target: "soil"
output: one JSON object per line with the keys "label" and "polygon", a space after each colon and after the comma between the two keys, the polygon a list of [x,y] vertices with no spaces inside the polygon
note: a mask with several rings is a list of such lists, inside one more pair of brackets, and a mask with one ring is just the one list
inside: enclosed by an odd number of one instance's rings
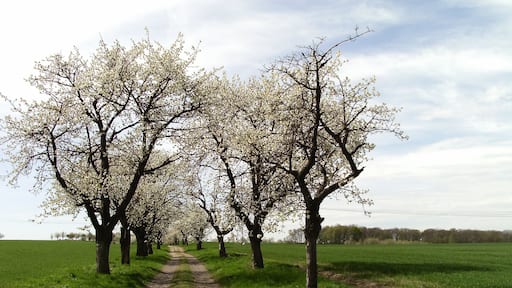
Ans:
{"label": "soil", "polygon": [[344,283],[352,286],[358,288],[384,288],[389,287],[384,284],[373,282],[369,280],[365,279],[358,279],[343,275],[335,273],[331,271],[321,271],[323,272],[319,272],[319,274],[331,280]]}
{"label": "soil", "polygon": [[160,273],[156,275],[152,281],[146,285],[146,288],[168,288],[176,271],[181,263],[182,259],[185,259],[188,263],[193,276],[193,285],[197,288],[218,288],[220,287],[212,278],[203,264],[193,256],[184,252],[183,248],[176,246],[170,246],[170,253],[171,259],[163,267]]}

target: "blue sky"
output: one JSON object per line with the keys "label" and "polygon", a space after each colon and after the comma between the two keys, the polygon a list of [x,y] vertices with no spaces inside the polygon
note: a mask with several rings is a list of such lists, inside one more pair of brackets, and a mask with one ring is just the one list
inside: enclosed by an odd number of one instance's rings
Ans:
{"label": "blue sky", "polygon": [[[365,171],[357,181],[358,185],[367,189],[375,204],[367,209],[373,212],[371,217],[366,217],[358,206],[348,204],[342,199],[331,199],[322,206],[326,224],[354,224],[375,227],[441,228],[512,229],[512,43],[512,2],[505,0],[479,1],[463,0],[429,1],[145,1],[85,1],[81,2],[20,0],[0,2],[0,26],[2,38],[0,49],[0,92],[10,97],[37,97],[37,92],[24,81],[32,72],[33,63],[55,52],[67,52],[75,45],[85,54],[92,53],[101,37],[108,42],[117,39],[126,44],[143,37],[147,26],[151,38],[169,45],[181,31],[189,45],[200,44],[202,50],[197,63],[209,67],[223,67],[230,74],[239,74],[243,77],[257,74],[264,64],[295,50],[297,46],[310,44],[316,37],[326,37],[328,43],[344,39],[357,26],[363,29],[370,27],[375,32],[342,47],[342,53],[349,60],[343,73],[355,80],[375,74],[382,101],[404,108],[397,119],[411,139],[403,142],[387,136],[375,136],[377,146]],[[48,218],[41,225],[28,221],[41,212],[38,206],[44,197],[44,190],[35,195],[27,191],[33,181],[27,177],[18,188],[9,187],[4,179],[0,179],[0,232],[10,239],[48,239],[52,232],[72,231],[88,222],[81,218],[71,221],[68,217]],[[5,175],[8,166],[2,164],[0,172]],[[2,117],[9,111],[2,106],[0,112]]]}

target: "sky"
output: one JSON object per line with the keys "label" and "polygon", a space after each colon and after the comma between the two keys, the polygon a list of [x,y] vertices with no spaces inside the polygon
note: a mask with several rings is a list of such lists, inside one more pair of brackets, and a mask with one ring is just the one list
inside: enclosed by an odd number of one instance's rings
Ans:
{"label": "sky", "polygon": [[[39,93],[24,80],[33,73],[33,63],[55,53],[67,53],[76,46],[84,55],[91,55],[101,39],[111,44],[115,39],[126,45],[145,37],[147,28],[151,39],[169,46],[180,32],[188,45],[202,48],[196,64],[205,67],[222,67],[230,75],[238,74],[243,78],[259,74],[264,65],[324,36],[327,45],[344,39],[358,27],[362,31],[368,27],[374,31],[341,47],[341,53],[348,61],[341,72],[355,81],[375,75],[381,101],[402,108],[397,118],[410,140],[402,141],[388,135],[378,135],[372,139],[377,146],[356,185],[365,189],[375,204],[365,208],[372,214],[367,217],[360,206],[348,203],[341,196],[330,199],[322,205],[321,215],[325,218],[324,225],[351,224],[369,227],[426,229],[430,228],[451,229],[511,230],[512,226],[512,19],[512,1],[505,0],[383,1],[345,1],[341,0],[297,1],[214,1],[96,1],[18,1],[0,1],[0,93],[12,98],[36,98]],[[4,177],[0,177],[0,232],[8,239],[49,239],[54,232],[72,232],[89,223],[82,217],[49,217],[40,224],[30,221],[42,212],[40,206],[46,191],[28,192],[34,182],[30,177],[22,178],[17,187],[10,187]],[[5,176],[10,168],[3,162],[0,166],[0,174]],[[2,103],[0,117],[7,115],[10,110]],[[286,223],[283,229],[295,228],[301,223]]]}

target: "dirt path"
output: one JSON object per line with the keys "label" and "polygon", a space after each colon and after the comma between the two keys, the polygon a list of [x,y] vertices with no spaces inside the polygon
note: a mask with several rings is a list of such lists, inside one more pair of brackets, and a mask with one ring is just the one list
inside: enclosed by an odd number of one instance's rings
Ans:
{"label": "dirt path", "polygon": [[168,288],[175,272],[181,263],[181,259],[185,259],[188,263],[194,279],[194,287],[199,288],[218,288],[220,287],[211,277],[203,264],[193,256],[184,252],[183,248],[176,246],[171,246],[169,247],[171,258],[164,266],[159,274],[157,274],[153,280],[145,286],[148,288]]}

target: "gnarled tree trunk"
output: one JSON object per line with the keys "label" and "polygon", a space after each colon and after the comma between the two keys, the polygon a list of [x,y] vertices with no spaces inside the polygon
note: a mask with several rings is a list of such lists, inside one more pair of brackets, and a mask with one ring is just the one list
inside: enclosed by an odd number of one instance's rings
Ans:
{"label": "gnarled tree trunk", "polygon": [[102,274],[110,274],[109,261],[109,255],[110,245],[112,241],[112,232],[107,229],[103,227],[98,228],[100,229],[96,229],[96,272]]}
{"label": "gnarled tree trunk", "polygon": [[124,264],[130,264],[130,250],[131,240],[130,229],[122,226],[121,229],[120,248],[121,246],[121,263]]}
{"label": "gnarled tree trunk", "polygon": [[228,255],[226,251],[224,240],[224,236],[222,235],[217,235],[218,242],[219,248],[219,256],[225,258],[223,257],[227,257]]}
{"label": "gnarled tree trunk", "polygon": [[263,255],[262,256],[261,244],[262,240],[261,240],[263,235],[261,227],[258,225],[253,225],[252,230],[249,230],[249,238],[251,246],[252,254],[252,264],[253,268],[257,268],[260,269],[264,268]]}
{"label": "gnarled tree trunk", "polygon": [[318,277],[317,258],[317,242],[321,229],[321,224],[323,220],[319,214],[319,205],[310,205],[306,211],[305,231],[306,247],[306,288],[317,288]]}
{"label": "gnarled tree trunk", "polygon": [[198,237],[196,237],[196,250],[201,250],[202,248],[202,240]]}
{"label": "gnarled tree trunk", "polygon": [[152,242],[146,242],[147,244],[147,252],[148,254],[152,254],[154,253],[153,251],[153,247]]}
{"label": "gnarled tree trunk", "polygon": [[136,237],[137,248],[136,255],[137,256],[148,256],[148,248],[146,240],[146,233],[144,228],[134,228],[133,231]]}

